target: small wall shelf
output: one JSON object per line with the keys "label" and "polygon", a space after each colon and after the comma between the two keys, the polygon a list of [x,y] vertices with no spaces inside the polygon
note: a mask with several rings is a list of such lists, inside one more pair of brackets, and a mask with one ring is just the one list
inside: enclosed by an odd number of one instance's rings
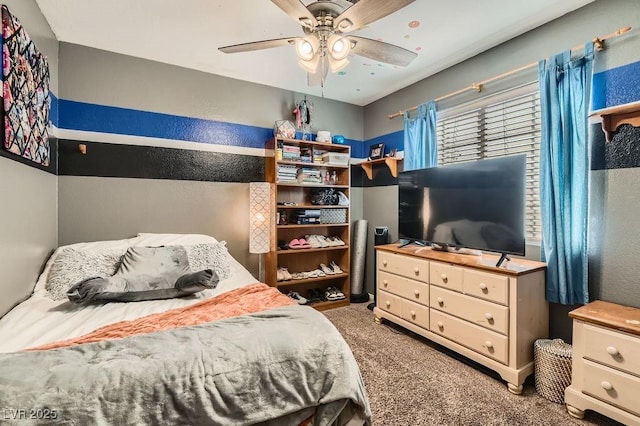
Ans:
{"label": "small wall shelf", "polygon": [[370,160],[360,163],[361,166],[364,170],[369,180],[373,180],[373,165],[381,163],[385,163],[389,169],[393,177],[397,178],[398,172],[398,163],[401,159],[394,157],[386,157],[384,158]]}
{"label": "small wall shelf", "polygon": [[640,102],[636,102],[597,110],[592,112],[591,116],[600,116],[602,120],[601,124],[608,143],[611,139],[612,133],[614,133],[621,124],[630,124],[636,127],[640,127]]}

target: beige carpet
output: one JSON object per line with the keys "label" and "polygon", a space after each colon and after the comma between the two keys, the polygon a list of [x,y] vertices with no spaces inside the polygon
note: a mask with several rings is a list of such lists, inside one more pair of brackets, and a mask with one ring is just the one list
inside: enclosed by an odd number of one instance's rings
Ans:
{"label": "beige carpet", "polygon": [[374,323],[373,314],[363,303],[324,312],[340,332],[350,346],[361,369],[372,409],[374,425],[553,425],[618,425],[618,423],[595,412],[587,411],[583,422],[570,417],[563,405],[552,402],[542,397],[537,393],[531,376],[525,384],[523,395],[517,396],[508,392],[505,382],[495,373],[433,343],[400,327],[385,321],[382,326]]}

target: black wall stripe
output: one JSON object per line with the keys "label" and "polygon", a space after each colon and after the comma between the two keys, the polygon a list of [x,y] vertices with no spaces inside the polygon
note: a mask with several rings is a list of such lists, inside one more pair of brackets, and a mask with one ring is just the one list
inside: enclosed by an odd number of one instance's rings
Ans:
{"label": "black wall stripe", "polygon": [[[50,164],[46,167],[24,158],[20,156],[5,150],[3,145],[0,148],[0,156],[10,159],[31,167],[39,169],[51,174],[56,174],[57,170],[57,158],[58,142],[56,138],[50,137],[49,141],[50,145]],[[0,144],[3,144],[1,141]]]}
{"label": "black wall stripe", "polygon": [[[90,142],[60,139],[59,144],[59,175],[161,179],[221,182],[245,182],[264,181],[265,158],[256,156],[170,148]],[[86,144],[86,154],[82,154],[79,149],[79,144]]]}
{"label": "black wall stripe", "polygon": [[351,166],[351,187],[361,187],[366,188],[371,187],[398,185],[398,179],[392,176],[388,167],[384,164],[375,164],[373,170],[373,179],[369,181],[369,179],[360,165],[356,164]]}

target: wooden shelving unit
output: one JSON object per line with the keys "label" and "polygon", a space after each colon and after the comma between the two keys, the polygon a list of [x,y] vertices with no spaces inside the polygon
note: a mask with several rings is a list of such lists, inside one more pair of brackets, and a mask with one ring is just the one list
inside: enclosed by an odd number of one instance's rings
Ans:
{"label": "wooden shelving unit", "polygon": [[369,180],[373,180],[373,166],[377,164],[386,164],[390,171],[393,177],[397,178],[398,174],[398,162],[403,160],[395,157],[385,157],[378,159],[370,160],[360,163],[361,166],[364,170]]}
{"label": "wooden shelving unit", "polygon": [[594,111],[591,114],[591,116],[600,116],[602,120],[601,125],[606,137],[607,142],[611,140],[612,135],[621,124],[630,124],[636,127],[640,127],[640,101],[626,104]]}
{"label": "wooden shelving unit", "polygon": [[[287,242],[308,235],[320,235],[328,237],[337,237],[345,242],[345,246],[299,249],[275,249],[266,254],[265,267],[265,283],[278,288],[283,294],[294,290],[306,298],[311,289],[324,289],[330,286],[337,288],[345,295],[345,299],[336,301],[324,301],[311,304],[315,309],[322,310],[349,305],[350,289],[350,246],[350,209],[348,205],[315,205],[311,203],[311,194],[321,188],[332,188],[343,193],[349,198],[350,180],[350,166],[346,164],[324,163],[286,160],[279,157],[277,151],[279,145],[299,147],[303,150],[320,151],[350,155],[350,146],[321,143],[292,139],[274,138],[267,141],[266,148],[269,154],[266,159],[265,175],[268,182],[274,183],[276,193],[274,211],[278,212],[272,220],[272,226],[275,242]],[[278,169],[280,165],[298,168],[307,168],[335,175],[337,180],[333,183],[278,182]],[[279,267],[285,267],[291,274],[311,271],[319,268],[321,262],[328,266],[333,260],[344,273],[311,278],[277,281],[277,272]],[[304,224],[292,223],[296,212],[303,210],[319,210],[324,214],[342,214],[340,210],[345,210],[345,221],[340,223],[322,223]],[[277,223],[277,217],[287,216],[287,224]]]}

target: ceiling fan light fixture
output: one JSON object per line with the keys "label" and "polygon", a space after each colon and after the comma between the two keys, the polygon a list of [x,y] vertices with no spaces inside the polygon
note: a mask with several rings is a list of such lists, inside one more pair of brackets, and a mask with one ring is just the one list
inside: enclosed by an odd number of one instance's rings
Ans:
{"label": "ceiling fan light fixture", "polygon": [[351,48],[351,44],[349,40],[342,36],[334,34],[328,38],[328,46],[330,54],[334,59],[339,61],[347,57],[349,53]]}
{"label": "ceiling fan light fixture", "polygon": [[320,60],[320,56],[319,55],[315,55],[309,60],[299,59],[298,63],[302,68],[308,72],[313,74],[317,71]]}
{"label": "ceiling fan light fixture", "polygon": [[296,43],[296,52],[299,58],[305,61],[310,61],[315,55],[319,46],[318,40],[313,37],[308,37],[299,39]]}
{"label": "ceiling fan light fixture", "polygon": [[329,55],[328,57],[329,59],[329,63],[332,73],[336,73],[344,68],[349,64],[349,60],[345,58],[338,60]]}

